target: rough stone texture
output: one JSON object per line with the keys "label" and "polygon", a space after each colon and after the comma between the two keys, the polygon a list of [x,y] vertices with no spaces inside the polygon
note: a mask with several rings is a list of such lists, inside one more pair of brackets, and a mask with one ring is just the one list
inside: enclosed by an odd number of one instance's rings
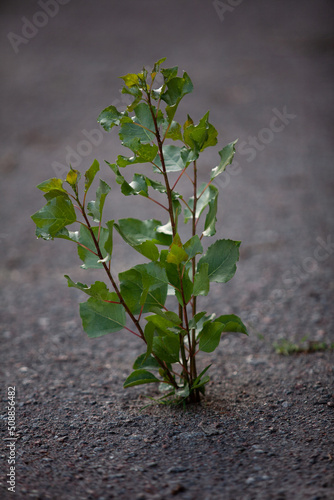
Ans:
{"label": "rough stone texture", "polygon": [[[333,245],[320,246],[333,241],[333,85],[331,79],[333,64],[333,2],[322,0],[223,1],[219,16],[212,1],[69,1],[15,53],[6,34],[12,32],[22,36],[23,16],[31,21],[41,8],[36,1],[1,2],[1,70],[2,120],[0,124],[1,223],[0,313],[2,401],[0,415],[3,438],[8,438],[6,419],[6,386],[16,385],[17,430],[16,499],[127,499],[326,500],[334,498],[333,351],[279,357],[272,345],[280,339],[333,342]],[[217,236],[243,240],[237,275],[228,285],[214,287],[211,296],[200,302],[210,312],[239,314],[249,326],[250,336],[227,336],[213,355],[201,355],[201,366],[213,362],[207,396],[200,407],[174,408],[161,406],[139,411],[147,401],[143,396],[156,394],[153,387],[123,390],[122,385],[136,356],[142,351],[141,343],[124,332],[90,341],[82,331],[77,304],[84,297],[65,286],[64,273],[84,283],[97,279],[96,274],[81,270],[73,248],[65,242],[36,241],[30,215],[41,207],[42,200],[34,185],[59,173],[69,147],[77,150],[85,137],[83,131],[97,129],[96,116],[110,103],[122,105],[118,76],[152,63],[162,56],[190,74],[195,86],[194,93],[185,98],[178,116],[181,122],[189,110],[196,121],[209,109],[222,146],[239,136],[237,169],[228,171],[217,184],[221,189]],[[108,206],[113,218],[129,216],[153,216],[144,200],[122,200],[115,185]],[[113,160],[122,150],[115,134],[104,134],[100,145],[77,160],[79,169],[88,167],[94,158]],[[115,239],[115,272],[129,268],[137,259]],[[0,489],[2,498],[12,498],[6,484],[8,451],[2,439]],[[218,147],[207,153],[200,167],[200,180],[204,180],[217,160]],[[285,109],[289,116],[281,130],[273,117]],[[108,170],[103,178],[113,182]],[[256,151],[250,137],[257,138]]]}

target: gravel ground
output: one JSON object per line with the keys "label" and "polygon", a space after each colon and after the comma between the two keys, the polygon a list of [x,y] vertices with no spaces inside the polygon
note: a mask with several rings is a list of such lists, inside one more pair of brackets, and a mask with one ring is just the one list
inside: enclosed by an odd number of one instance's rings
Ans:
{"label": "gravel ground", "polygon": [[[16,386],[17,441],[15,447],[16,499],[78,499],[283,500],[328,500],[334,498],[333,350],[284,356],[275,353],[275,341],[334,343],[333,286],[333,129],[333,4],[329,1],[254,0],[250,2],[159,1],[88,2],[68,1],[53,15],[35,16],[42,9],[37,2],[12,0],[0,3],[2,111],[0,157],[2,222],[0,232],[0,313],[2,402],[0,412],[2,438],[0,496],[5,499],[14,496],[8,489],[10,443],[7,425],[7,386]],[[202,404],[184,409],[161,406],[140,410],[156,392],[152,386],[123,390],[122,385],[142,347],[125,332],[91,340],[82,332],[77,303],[84,298],[76,290],[67,288],[63,275],[68,273],[74,280],[89,282],[99,278],[80,269],[77,257],[66,242],[37,242],[29,216],[41,207],[42,200],[34,185],[63,171],[70,150],[77,168],[87,168],[94,158],[113,160],[122,150],[115,134],[95,133],[95,145],[84,151],[85,131],[99,130],[95,119],[102,109],[112,103],[122,106],[118,76],[154,62],[161,57],[189,72],[196,90],[184,99],[179,115],[180,122],[188,111],[196,121],[210,108],[211,121],[219,131],[220,147],[239,137],[234,171],[229,169],[217,184],[221,190],[217,236],[243,240],[237,274],[227,285],[214,287],[211,296],[200,301],[205,310],[239,314],[249,327],[250,336],[227,336],[212,355],[201,354],[200,365],[213,364],[206,397]],[[123,201],[115,186],[109,206],[114,218],[133,216],[151,217],[144,202],[135,207]],[[128,268],[136,257],[115,240],[115,272]],[[218,146],[208,153],[198,176],[204,181],[217,159]],[[25,18],[43,25],[30,32]]]}

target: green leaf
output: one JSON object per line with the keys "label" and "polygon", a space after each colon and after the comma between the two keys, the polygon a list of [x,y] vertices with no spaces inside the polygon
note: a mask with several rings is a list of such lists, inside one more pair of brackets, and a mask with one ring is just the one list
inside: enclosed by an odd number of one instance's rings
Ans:
{"label": "green leaf", "polygon": [[[185,71],[182,77],[168,78],[166,82],[167,86],[167,90],[162,94],[161,99],[166,102],[169,107],[177,105],[180,101],[186,94],[191,93],[193,89],[193,85],[190,78]],[[165,77],[167,70],[164,70],[164,74],[162,70],[162,73]],[[168,76],[170,77],[170,73]]]}
{"label": "green leaf", "polygon": [[175,289],[175,294],[178,301],[181,305],[185,305],[190,301],[192,295],[193,289],[193,284],[189,277],[189,274],[187,268],[184,272],[182,280],[183,290],[184,292],[185,304],[184,303],[182,297],[181,288],[180,275],[176,265],[172,263],[165,262],[164,264],[169,282]]}
{"label": "green leaf", "polygon": [[223,332],[228,332],[243,333],[247,335],[248,335],[247,329],[246,327],[238,316],[232,314],[230,315],[223,315],[218,317],[215,321],[222,323],[224,326]]}
{"label": "green leaf", "polygon": [[133,247],[133,248],[147,258],[152,261],[158,261],[159,257],[159,251],[155,244],[151,241],[146,241],[138,245]]}
{"label": "green leaf", "polygon": [[44,192],[48,192],[53,190],[60,191],[67,193],[66,190],[62,187],[63,185],[63,180],[58,178],[51,178],[37,185],[37,188]]}
{"label": "green leaf", "polygon": [[88,214],[93,217],[93,219],[96,223],[101,221],[103,209],[106,197],[111,189],[109,185],[104,181],[100,179],[99,186],[96,192],[96,201],[90,201],[87,205],[88,210]]}
{"label": "green leaf", "polygon": [[[119,134],[123,145],[131,149],[136,152],[138,148],[138,141],[143,144],[150,143],[154,140],[155,125],[152,117],[150,109],[147,103],[139,103],[134,109],[135,116],[132,118],[123,119],[121,128]],[[153,112],[155,112],[155,108],[153,108]]]}
{"label": "green leaf", "polygon": [[243,333],[247,334],[247,330],[245,326],[240,319],[240,318],[234,315],[223,315],[211,322],[210,320],[205,322],[202,330],[199,335],[199,350],[206,352],[212,352],[218,347],[221,337],[221,333],[226,332],[234,332]]}
{"label": "green leaf", "polygon": [[158,370],[162,367],[160,365],[152,355],[150,355],[147,357],[146,353],[144,353],[139,356],[135,361],[133,365],[133,369],[136,370],[141,369]]}
{"label": "green leaf", "polygon": [[[166,187],[161,183],[153,180],[141,174],[134,174],[132,182],[128,183],[124,177],[120,172],[116,164],[111,164],[107,162],[110,167],[114,172],[116,176],[116,181],[121,187],[121,191],[125,196],[134,195],[140,195],[148,198],[148,187],[151,187],[155,190],[161,193],[166,193]],[[172,200],[176,199],[182,195],[173,190],[172,195]]]}
{"label": "green leaf", "polygon": [[[146,183],[155,190],[161,193],[166,193],[167,191],[166,187],[161,183],[153,180],[147,177],[146,178]],[[176,199],[181,197],[181,195],[177,192],[173,190],[171,193],[172,200],[176,200]],[[165,232],[160,230],[162,229],[158,229],[159,232]],[[168,234],[173,234],[171,233],[165,233]]]}
{"label": "green leaf", "polygon": [[184,124],[183,127],[184,132],[185,130],[185,129],[191,126],[192,125],[194,125],[194,123],[192,119],[189,115],[188,113],[187,115],[187,119]]}
{"label": "green leaf", "polygon": [[160,359],[168,363],[174,363],[179,361],[179,354],[180,346],[179,335],[171,333],[166,335],[153,338],[153,351],[156,356]]}
{"label": "green leaf", "polygon": [[166,106],[166,113],[169,121],[171,122],[174,117],[179,104],[182,98],[193,90],[193,85],[188,75],[185,72],[183,78],[173,78],[167,83],[168,89],[165,93],[161,95],[161,98],[167,102],[167,99],[171,103],[175,103]]}
{"label": "green leaf", "polygon": [[203,376],[208,370],[212,365],[213,364],[210,364],[200,373],[194,381],[193,384],[192,388],[198,387],[197,383],[198,384],[200,383]]}
{"label": "green leaf", "polygon": [[234,241],[228,239],[218,240],[212,245],[208,249],[206,254],[202,256],[198,263],[198,270],[204,262],[209,264],[208,276],[210,281],[224,283],[229,281],[234,275],[236,271],[236,263],[239,259],[239,251],[240,241]]}
{"label": "green leaf", "polygon": [[68,173],[66,178],[66,182],[71,186],[74,191],[76,191],[78,183],[80,179],[81,175],[79,171],[74,169],[71,167],[69,172]]}
{"label": "green leaf", "polygon": [[192,389],[199,389],[199,388],[204,386],[205,385],[210,381],[210,377],[208,376],[205,377],[197,382],[196,384],[194,383],[192,387]]}
{"label": "green leaf", "polygon": [[146,353],[144,357],[145,360],[149,357],[152,352],[153,345],[153,341],[155,329],[155,327],[152,323],[148,323],[145,325],[144,332],[144,336],[147,343],[147,349]]}
{"label": "green leaf", "polygon": [[[207,311],[203,311],[198,313],[189,321],[189,328],[192,329],[197,327],[197,325],[200,321],[205,316],[206,312]],[[208,318],[206,318],[202,323],[202,324],[199,329],[200,331],[202,327],[204,322],[208,320]]]}
{"label": "green leaf", "polygon": [[102,301],[106,300],[110,300],[111,294],[108,289],[105,283],[100,281],[96,281],[95,283],[90,286],[83,284],[79,282],[75,283],[68,275],[64,275],[68,283],[68,287],[76,288],[82,291],[88,295],[93,297]]}
{"label": "green leaf", "polygon": [[[164,382],[160,383],[158,388],[160,393],[166,393],[168,390],[169,392],[163,396],[153,401],[160,402],[161,400],[162,404],[166,404],[162,402],[162,400],[170,396],[175,394],[175,389],[169,381],[165,378]],[[172,386],[173,387],[172,392],[171,390],[170,392]]]}
{"label": "green leaf", "polygon": [[173,263],[177,265],[187,260],[188,256],[186,252],[181,248],[174,244],[172,244],[171,249],[167,257],[167,262],[169,263]]}
{"label": "green leaf", "polygon": [[135,173],[132,181],[129,185],[132,189],[133,190],[133,194],[139,194],[146,197],[148,196],[148,187],[145,176],[141,174],[137,174]]}
{"label": "green leaf", "polygon": [[212,352],[218,347],[224,326],[222,323],[215,321],[213,322],[209,322],[205,323],[201,332],[199,336],[199,349],[204,352]]}
{"label": "green leaf", "polygon": [[172,311],[162,311],[160,308],[156,307],[151,307],[150,311],[155,313],[155,314],[159,315],[166,320],[171,322],[178,326],[179,325],[183,322],[182,321],[178,315]]}
{"label": "green leaf", "polygon": [[78,243],[79,241],[79,231],[68,231],[66,227],[65,227],[55,234],[54,238],[66,239],[75,243]]}
{"label": "green leaf", "polygon": [[126,388],[138,385],[149,383],[153,383],[160,382],[154,375],[146,370],[142,369],[141,369],[133,371],[129,377],[127,377],[127,378],[123,385],[124,388]]}
{"label": "green leaf", "polygon": [[108,232],[108,236],[107,239],[104,244],[104,250],[105,250],[107,254],[108,260],[112,259],[111,258],[113,247],[113,232],[114,220],[113,220],[106,222]]}
{"label": "green leaf", "polygon": [[96,174],[99,170],[99,164],[97,160],[95,159],[91,166],[85,173],[85,192],[87,192],[91,185],[96,175]]}
{"label": "green leaf", "polygon": [[218,133],[214,126],[212,124],[208,123],[207,134],[207,138],[203,145],[202,143],[201,151],[202,151],[208,147],[212,147],[216,145],[218,141],[217,139]]}
{"label": "green leaf", "polygon": [[146,197],[148,196],[148,185],[147,178],[141,174],[135,174],[131,183],[128,183],[124,177],[120,172],[116,164],[110,164],[110,166],[114,172],[116,176],[116,182],[121,185],[121,191],[125,196],[134,195],[140,195]]}
{"label": "green leaf", "polygon": [[169,126],[168,133],[167,131],[166,138],[171,139],[175,141],[178,140],[182,141],[181,125],[177,122],[173,120],[169,125],[169,122],[166,122],[166,126],[163,129],[163,135],[164,135],[166,131],[168,126]]}
{"label": "green leaf", "polygon": [[176,77],[178,72],[178,68],[179,67],[175,66],[171,68],[162,68],[161,70],[161,74],[162,74],[164,78],[164,82],[167,83],[172,79]]}
{"label": "green leaf", "polygon": [[210,179],[212,180],[225,170],[227,165],[228,165],[232,163],[235,152],[235,145],[237,141],[236,139],[235,141],[231,142],[220,151],[219,150],[219,154],[221,158],[219,165],[212,169]]}
{"label": "green leaf", "polygon": [[166,245],[170,245],[172,239],[169,235],[156,231],[161,226],[161,222],[154,219],[145,220],[143,221],[139,219],[128,218],[126,219],[120,219],[115,226],[116,229],[125,241],[131,246],[135,248],[139,245],[149,240],[156,244]]}
{"label": "green leaf", "polygon": [[213,185],[209,185],[207,191],[209,191],[209,198],[208,205],[209,209],[205,220],[204,227],[203,236],[207,237],[212,236],[217,232],[215,226],[217,219],[216,217],[218,205],[218,196],[219,192],[217,188]]}
{"label": "green leaf", "polygon": [[[216,314],[214,313],[210,314],[206,314],[206,312],[204,312],[203,316],[199,319],[196,322],[195,332],[196,334],[196,339],[198,339],[203,327],[207,322],[211,322],[215,320]],[[200,315],[202,313],[198,313],[195,317]]]}
{"label": "green leaf", "polygon": [[120,113],[116,108],[115,106],[111,105],[103,110],[98,117],[97,121],[108,133],[112,128],[112,127],[116,125],[116,126],[120,125],[121,118],[123,118],[124,114],[125,113]]}
{"label": "green leaf", "polygon": [[162,307],[166,301],[167,295],[168,280],[164,269],[158,263],[153,262],[139,265],[119,274],[120,286],[121,293],[126,303],[133,314],[139,314],[142,308],[143,313],[148,312],[153,306]]}
{"label": "green leaf", "polygon": [[208,274],[209,264],[207,263],[202,263],[200,267],[199,266],[199,271],[195,274],[194,283],[193,295],[196,296],[203,295],[201,296],[206,296],[209,292],[210,285],[209,280]]}
{"label": "green leaf", "polygon": [[160,58],[155,64],[154,62],[153,70],[152,72],[154,73],[159,71],[160,66],[164,61],[165,63],[166,57],[162,57],[164,58]]}
{"label": "green leaf", "polygon": [[143,163],[152,162],[157,155],[158,147],[156,144],[150,144],[148,143],[142,144],[139,139],[134,138],[131,142],[131,149],[135,154],[135,156],[127,157],[120,155],[117,158],[117,163],[119,167],[123,168],[127,166],[139,163]]}
{"label": "green leaf", "polygon": [[[88,301],[80,304],[80,314],[82,321],[84,331],[92,338],[119,331],[126,325],[126,318],[125,311],[122,305],[104,302],[98,299],[91,297]],[[118,301],[118,296],[114,293],[109,294],[110,300]]]}
{"label": "green leaf", "polygon": [[110,164],[109,162],[105,162],[108,164],[115,174],[116,178],[116,182],[120,185],[121,185],[121,192],[126,196],[139,194],[139,192],[137,192],[133,189],[120,172],[117,165],[115,164]]}
{"label": "green leaf", "polygon": [[[181,147],[173,145],[164,145],[162,149],[166,171],[169,172],[181,171],[187,166],[195,159],[193,151],[192,151],[185,147]],[[161,173],[162,167],[161,160],[158,154],[154,160],[154,164],[158,166],[153,168],[154,171]]]}
{"label": "green leaf", "polygon": [[128,94],[134,97],[134,101],[129,105],[127,107],[127,111],[130,112],[135,108],[142,99],[143,95],[142,96],[142,91],[136,86],[132,87],[123,87],[122,90],[122,94]]}
{"label": "green leaf", "polygon": [[[125,302],[130,310],[134,314],[139,314],[142,308],[141,299],[143,293],[145,289],[142,282],[142,278],[140,272],[133,268],[119,274],[120,286],[120,291]],[[148,312],[149,306],[144,306],[142,312]]]}
{"label": "green leaf", "polygon": [[129,74],[119,77],[124,80],[124,82],[128,87],[132,87],[138,85],[139,81],[138,75],[137,74],[129,73]]}
{"label": "green leaf", "polygon": [[[216,199],[218,195],[218,189],[211,184],[207,188],[207,184],[203,183],[200,187],[197,193],[198,200],[196,206],[196,212],[195,216],[197,220],[206,208],[211,205],[216,205]],[[184,219],[186,223],[193,215],[187,206],[184,210]],[[188,202],[190,209],[193,209],[194,202],[194,198],[192,196]],[[205,191],[203,192],[204,188],[206,188]]]}
{"label": "green leaf", "polygon": [[175,221],[178,221],[178,216],[182,213],[182,209],[180,201],[177,199],[173,198],[173,196],[172,195],[173,200],[172,201],[172,205],[173,213]]}
{"label": "green leaf", "polygon": [[66,199],[70,201],[71,201],[67,191],[58,189],[51,189],[51,190],[47,192],[44,194],[44,198],[48,201],[59,196],[61,196]]}
{"label": "green leaf", "polygon": [[51,199],[44,207],[34,214],[31,217],[37,227],[36,235],[45,239],[54,238],[57,233],[66,226],[75,222],[76,220],[76,216],[72,202],[63,196],[58,196]]}
{"label": "green leaf", "polygon": [[145,319],[149,322],[153,323],[155,327],[165,334],[171,333],[170,332],[169,328],[174,328],[175,326],[175,322],[173,319],[172,321],[163,316],[159,314],[154,314],[156,315],[147,316]]}
{"label": "green leaf", "polygon": [[[95,244],[91,234],[89,230],[85,225],[81,225],[80,230],[78,242],[79,242],[78,249],[78,255],[84,263],[81,267],[84,269],[98,269],[103,267],[103,264],[99,260]],[[99,246],[104,260],[108,255],[105,249],[107,243],[109,238],[109,230],[105,228],[101,228],[100,231]],[[98,241],[99,227],[95,226],[92,230],[96,240]],[[91,251],[87,250],[88,247]],[[80,246],[80,244],[85,246]]]}
{"label": "green leaf", "polygon": [[166,235],[171,236],[173,235],[173,231],[172,226],[170,220],[166,223],[166,224],[157,228],[157,232],[162,233]]}
{"label": "green leaf", "polygon": [[189,145],[193,150],[198,151],[202,151],[209,146],[213,146],[217,144],[217,138],[218,132],[208,121],[209,115],[208,111],[204,116],[199,122],[196,126],[188,119],[184,127],[184,135],[183,135],[185,143]]}
{"label": "green leaf", "polygon": [[170,247],[168,255],[166,260],[168,263],[172,263],[178,265],[187,260],[188,260],[188,255],[184,249],[183,248],[182,243],[178,234],[176,234]]}
{"label": "green leaf", "polygon": [[[117,165],[121,168],[125,168],[126,166],[135,164],[142,163],[152,162],[157,154],[158,148],[156,144],[142,144],[138,139],[134,138],[131,142],[131,148],[134,153],[135,151],[135,156],[127,157],[120,154],[117,158]],[[106,161],[107,164],[112,167],[110,163]]]}
{"label": "green leaf", "polygon": [[149,282],[151,290],[157,288],[163,285],[168,285],[168,280],[165,269],[163,268],[161,264],[154,262],[150,262],[152,263],[140,264],[136,266],[135,265],[135,269],[139,271],[142,275],[145,282]]}
{"label": "green leaf", "polygon": [[181,388],[175,391],[175,396],[181,398],[185,399],[186,398],[189,396],[190,392],[189,386],[186,384]]}
{"label": "green leaf", "polygon": [[158,150],[158,146],[155,144],[143,144],[139,143],[139,145],[135,148],[136,156],[136,163],[152,162],[156,156]]}
{"label": "green leaf", "polygon": [[187,252],[188,256],[188,260],[191,260],[195,255],[200,254],[203,252],[203,248],[201,242],[201,241],[198,235],[195,235],[186,242],[183,247],[186,252]]}

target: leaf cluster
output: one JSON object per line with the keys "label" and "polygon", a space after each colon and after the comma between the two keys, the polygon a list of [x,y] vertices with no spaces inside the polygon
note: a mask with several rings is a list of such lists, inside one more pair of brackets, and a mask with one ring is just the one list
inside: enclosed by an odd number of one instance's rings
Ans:
{"label": "leaf cluster", "polygon": [[[226,283],[234,276],[239,255],[240,242],[227,239],[218,239],[203,252],[202,238],[215,236],[219,190],[212,182],[233,161],[236,140],[219,151],[220,162],[212,168],[207,182],[197,186],[197,163],[202,151],[217,144],[217,131],[209,121],[209,111],[195,124],[189,114],[182,125],[174,119],[182,98],[194,89],[187,72],[178,77],[178,67],[160,68],[165,59],[160,59],[150,72],[144,68],[139,74],[130,73],[121,77],[124,83],[121,91],[134,99],[122,113],[113,104],[104,109],[98,117],[98,123],[108,132],[117,127],[121,144],[130,150],[129,156],[119,155],[114,163],[106,162],[124,196],[141,196],[157,205],[164,218],[143,220],[135,218],[103,221],[105,201],[112,188],[100,178],[93,201],[87,201],[87,195],[100,168],[96,159],[84,175],[83,190],[78,171],[70,168],[66,180],[52,178],[36,186],[44,193],[47,204],[31,217],[36,225],[36,235],[46,240],[61,238],[75,243],[84,269],[101,269],[106,273],[108,286],[103,280],[90,284],[76,283],[66,276],[69,287],[75,287],[90,297],[79,306],[84,331],[90,337],[97,337],[125,329],[141,338],[145,344],[145,352],[135,361],[132,372],[124,383],[124,387],[157,382],[164,394],[160,402],[169,399],[197,401],[208,380],[207,367],[198,375],[196,365],[198,351],[210,353],[218,347],[222,334],[230,332],[247,333],[246,327],[236,315],[210,315],[205,311],[197,312],[197,297],[208,295],[211,283]],[[114,231],[131,247],[147,260],[141,264],[134,266],[114,277],[111,268]],[[188,200],[176,188],[183,175],[191,183],[193,194]],[[125,175],[135,165],[140,168],[143,163],[151,165],[152,175],[146,176],[143,170]],[[190,222],[192,227],[192,236],[184,241],[181,224]],[[175,297],[174,308],[167,307],[167,296]],[[127,324],[127,319],[132,322],[132,330]]]}

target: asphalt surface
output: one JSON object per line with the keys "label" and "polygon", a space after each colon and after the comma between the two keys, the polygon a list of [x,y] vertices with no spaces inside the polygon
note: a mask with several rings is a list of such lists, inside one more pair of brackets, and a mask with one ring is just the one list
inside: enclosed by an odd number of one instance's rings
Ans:
{"label": "asphalt surface", "polygon": [[[194,82],[194,92],[184,98],[177,117],[183,122],[188,112],[197,122],[207,110],[219,134],[219,144],[205,155],[199,171],[200,182],[205,180],[217,160],[219,148],[239,137],[234,165],[215,183],[220,189],[217,236],[242,241],[240,260],[235,278],[222,288],[214,288],[212,296],[202,300],[203,308],[239,314],[250,328],[250,338],[225,340],[226,357],[222,348],[214,358],[216,365],[213,379],[218,383],[222,372],[226,378],[227,408],[232,411],[233,390],[243,393],[245,386],[255,398],[253,383],[261,382],[261,368],[269,376],[264,398],[287,401],[284,391],[291,381],[292,400],[295,396],[300,417],[288,422],[291,429],[301,434],[306,409],[297,387],[305,381],[305,391],[324,390],[330,404],[333,391],[333,352],[306,354],[301,358],[279,358],[272,345],[279,340],[334,342],[333,279],[334,232],[333,227],[334,184],[333,165],[333,2],[327,1],[296,0],[210,1],[112,1],[82,2],[78,0],[46,2],[12,0],[0,2],[1,57],[0,232],[0,333],[2,337],[1,372],[3,391],[2,421],[6,424],[6,386],[17,386],[17,403],[22,405],[19,421],[29,434],[29,461],[24,461],[24,441],[18,444],[17,498],[111,498],[113,493],[101,485],[111,484],[117,498],[147,498],[225,498],[330,499],[334,493],[334,485],[327,478],[332,475],[333,445],[332,406],[326,406],[327,414],[309,416],[308,438],[313,439],[317,421],[329,429],[312,451],[305,445],[308,462],[303,463],[302,472],[290,468],[288,452],[278,459],[281,474],[261,480],[235,466],[240,463],[251,468],[252,456],[225,463],[221,482],[211,471],[222,462],[211,457],[205,479],[194,481],[190,471],[159,472],[153,483],[166,485],[161,489],[131,489],[139,479],[125,470],[123,477],[108,476],[101,484],[92,471],[90,491],[75,489],[77,479],[69,479],[63,471],[62,449],[53,452],[53,476],[36,471],[34,443],[45,438],[36,435],[32,422],[43,412],[43,419],[52,423],[52,414],[68,400],[75,401],[81,417],[86,410],[80,407],[85,384],[100,382],[97,373],[108,365],[107,352],[113,360],[106,389],[114,400],[113,420],[136,414],[139,406],[131,406],[141,392],[132,389],[123,396],[122,384],[139,349],[138,343],[113,337],[89,341],[81,330],[77,303],[83,298],[65,286],[64,273],[81,282],[98,279],[82,271],[75,252],[64,241],[46,242],[36,239],[30,215],[41,207],[43,200],[35,186],[46,178],[64,174],[68,162],[78,169],[87,169],[94,159],[112,161],[124,151],[115,133],[106,134],[96,123],[97,114],[108,105],[125,106],[124,97],[119,92],[121,75],[149,66],[162,57],[167,57],[166,65],[186,70]],[[128,216],[153,217],[145,203],[121,198],[115,184],[107,208],[115,219]],[[128,268],[138,258],[115,241],[115,273]],[[251,435],[254,406],[251,398],[236,410]],[[308,468],[316,449],[326,458],[314,474]],[[218,412],[220,389],[212,385],[210,403]],[[5,471],[0,480],[4,498],[9,494],[5,482],[7,449],[3,452]],[[191,425],[199,425],[196,414],[183,432],[191,432]],[[207,449],[199,438],[197,447],[205,455]],[[170,483],[168,474],[178,475],[178,482]],[[210,405],[200,418],[211,418]],[[113,183],[107,167],[102,177]],[[277,450],[284,450],[284,438],[277,442]],[[150,423],[160,420],[158,408]],[[50,395],[54,386],[58,396],[54,401]],[[76,416],[79,428],[85,422]],[[225,425],[221,411],[219,425]],[[223,483],[230,472],[232,480]],[[293,457],[294,443],[288,451]],[[103,428],[103,413],[98,423]]]}

